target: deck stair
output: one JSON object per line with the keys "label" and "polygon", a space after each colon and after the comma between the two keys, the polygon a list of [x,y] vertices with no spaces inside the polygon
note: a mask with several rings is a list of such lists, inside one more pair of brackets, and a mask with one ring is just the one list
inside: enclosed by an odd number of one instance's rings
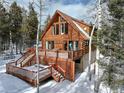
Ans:
{"label": "deck stair", "polygon": [[30,54],[26,59],[25,57],[25,61],[24,59],[20,64],[21,68],[22,67],[26,64],[33,58],[35,57],[35,54]]}
{"label": "deck stair", "polygon": [[54,68],[52,66],[52,76],[55,81],[60,82],[65,80],[64,76]]}
{"label": "deck stair", "polygon": [[15,62],[17,67],[21,67],[24,62],[24,64],[31,58],[32,58],[35,53],[35,51],[32,51],[30,50],[25,53]]}

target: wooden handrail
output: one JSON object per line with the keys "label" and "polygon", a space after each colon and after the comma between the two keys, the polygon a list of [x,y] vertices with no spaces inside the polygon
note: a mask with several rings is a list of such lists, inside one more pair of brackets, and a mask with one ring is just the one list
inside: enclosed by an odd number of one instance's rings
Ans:
{"label": "wooden handrail", "polygon": [[29,50],[21,56],[17,61],[16,59],[16,62],[28,53],[31,51]]}
{"label": "wooden handrail", "polygon": [[58,65],[57,68],[58,70],[58,67],[60,71],[61,70],[64,75],[65,78],[65,75],[66,71]]}
{"label": "wooden handrail", "polygon": [[22,67],[27,63],[31,61],[32,61],[32,60],[36,55],[35,53],[26,63],[22,65],[23,61],[19,64],[21,64],[21,68]]}
{"label": "wooden handrail", "polygon": [[27,72],[31,72],[36,73],[35,71],[31,71],[24,68],[19,67],[8,64],[5,64],[9,67],[11,67],[19,69],[24,70]]}
{"label": "wooden handrail", "polygon": [[12,61],[6,64],[12,64],[16,62],[14,61]]}
{"label": "wooden handrail", "polygon": [[[32,51],[28,53],[21,57],[21,58],[25,58],[18,64],[22,64],[22,63],[26,58],[28,56],[34,53],[34,51]],[[17,64],[18,59],[16,62],[16,66]]]}
{"label": "wooden handrail", "polygon": [[51,67],[52,66],[44,68],[40,70],[39,71],[39,72],[43,71],[47,69],[50,69]]}
{"label": "wooden handrail", "polygon": [[80,50],[68,51],[68,58],[72,59],[73,60],[74,60],[78,57],[82,56],[84,51],[83,49],[78,49]]}
{"label": "wooden handrail", "polygon": [[[52,70],[52,66],[50,66],[41,70],[39,70],[39,72],[46,70],[46,69],[49,69]],[[37,74],[34,77],[33,79],[35,79],[37,77]],[[35,73],[37,73],[37,71],[34,71]],[[52,71],[51,71],[52,72]],[[52,73],[51,73],[52,74]]]}

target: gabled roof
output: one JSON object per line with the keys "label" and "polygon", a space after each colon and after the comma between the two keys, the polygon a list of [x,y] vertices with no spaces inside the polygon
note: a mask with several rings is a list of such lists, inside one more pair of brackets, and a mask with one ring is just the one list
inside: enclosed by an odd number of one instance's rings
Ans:
{"label": "gabled roof", "polygon": [[62,12],[58,10],[57,10],[50,21],[49,22],[45,28],[41,38],[42,39],[45,34],[54,21],[54,18],[58,15],[60,15],[67,23],[71,25],[74,30],[75,28],[75,30],[80,32],[84,39],[89,39],[89,34],[90,32],[84,30],[84,27],[83,29],[82,25],[86,25],[87,26],[92,27],[92,26],[84,22],[69,16]]}

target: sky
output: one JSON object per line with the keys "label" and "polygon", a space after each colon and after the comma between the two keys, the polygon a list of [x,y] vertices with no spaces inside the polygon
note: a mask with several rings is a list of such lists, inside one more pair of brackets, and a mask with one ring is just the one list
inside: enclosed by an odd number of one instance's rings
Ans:
{"label": "sky", "polygon": [[78,4],[79,3],[86,4],[91,0],[50,0],[48,1],[56,2],[60,2],[66,5],[71,4]]}
{"label": "sky", "polygon": [[91,1],[94,1],[92,0],[56,0],[59,2],[55,2],[55,0],[50,0],[54,2],[51,4],[51,10],[50,8],[51,11],[50,12],[52,13],[56,11],[56,9],[60,10],[65,13],[66,13],[71,16],[78,18],[80,18],[80,15],[81,17],[84,13],[85,15],[87,11],[91,6]]}
{"label": "sky", "polygon": [[[44,10],[43,15],[47,15],[50,14],[48,15],[53,16],[53,15],[57,9],[58,10],[59,10],[75,18],[83,20],[88,22],[88,23],[92,20],[91,15],[92,15],[91,11],[88,11],[93,8],[96,0],[42,0],[46,2],[43,3],[45,4],[47,9]],[[10,0],[13,1],[17,1],[18,5],[22,6],[20,7],[26,7],[24,8],[28,9],[29,1],[31,2],[33,1],[35,2],[34,6],[36,11],[37,11],[38,14],[39,12],[38,8],[39,10],[38,6],[37,8],[38,0]],[[45,19],[46,16],[44,16],[43,18],[45,21],[46,17]]]}

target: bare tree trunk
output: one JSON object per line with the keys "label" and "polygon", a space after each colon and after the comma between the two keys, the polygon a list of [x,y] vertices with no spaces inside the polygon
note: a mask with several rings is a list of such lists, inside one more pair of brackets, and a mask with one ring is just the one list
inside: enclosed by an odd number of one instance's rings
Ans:
{"label": "bare tree trunk", "polygon": [[89,65],[88,69],[89,77],[90,82],[91,80],[91,71],[90,73],[91,66],[90,68],[91,62],[91,58],[92,54],[91,56],[92,48],[92,40],[95,27],[96,25],[97,19],[96,17],[95,22],[92,29],[91,34],[89,37],[89,64],[87,65]]}
{"label": "bare tree trunk", "polygon": [[111,93],[111,87],[109,90],[109,93]]}
{"label": "bare tree trunk", "polygon": [[16,47],[16,54],[18,54],[18,47],[17,43],[15,43]]}
{"label": "bare tree trunk", "polygon": [[106,86],[106,92],[108,93],[108,90]]}
{"label": "bare tree trunk", "polygon": [[101,77],[96,80],[95,79],[94,89],[94,93],[99,93],[99,88],[103,78],[104,74],[104,72]]}

